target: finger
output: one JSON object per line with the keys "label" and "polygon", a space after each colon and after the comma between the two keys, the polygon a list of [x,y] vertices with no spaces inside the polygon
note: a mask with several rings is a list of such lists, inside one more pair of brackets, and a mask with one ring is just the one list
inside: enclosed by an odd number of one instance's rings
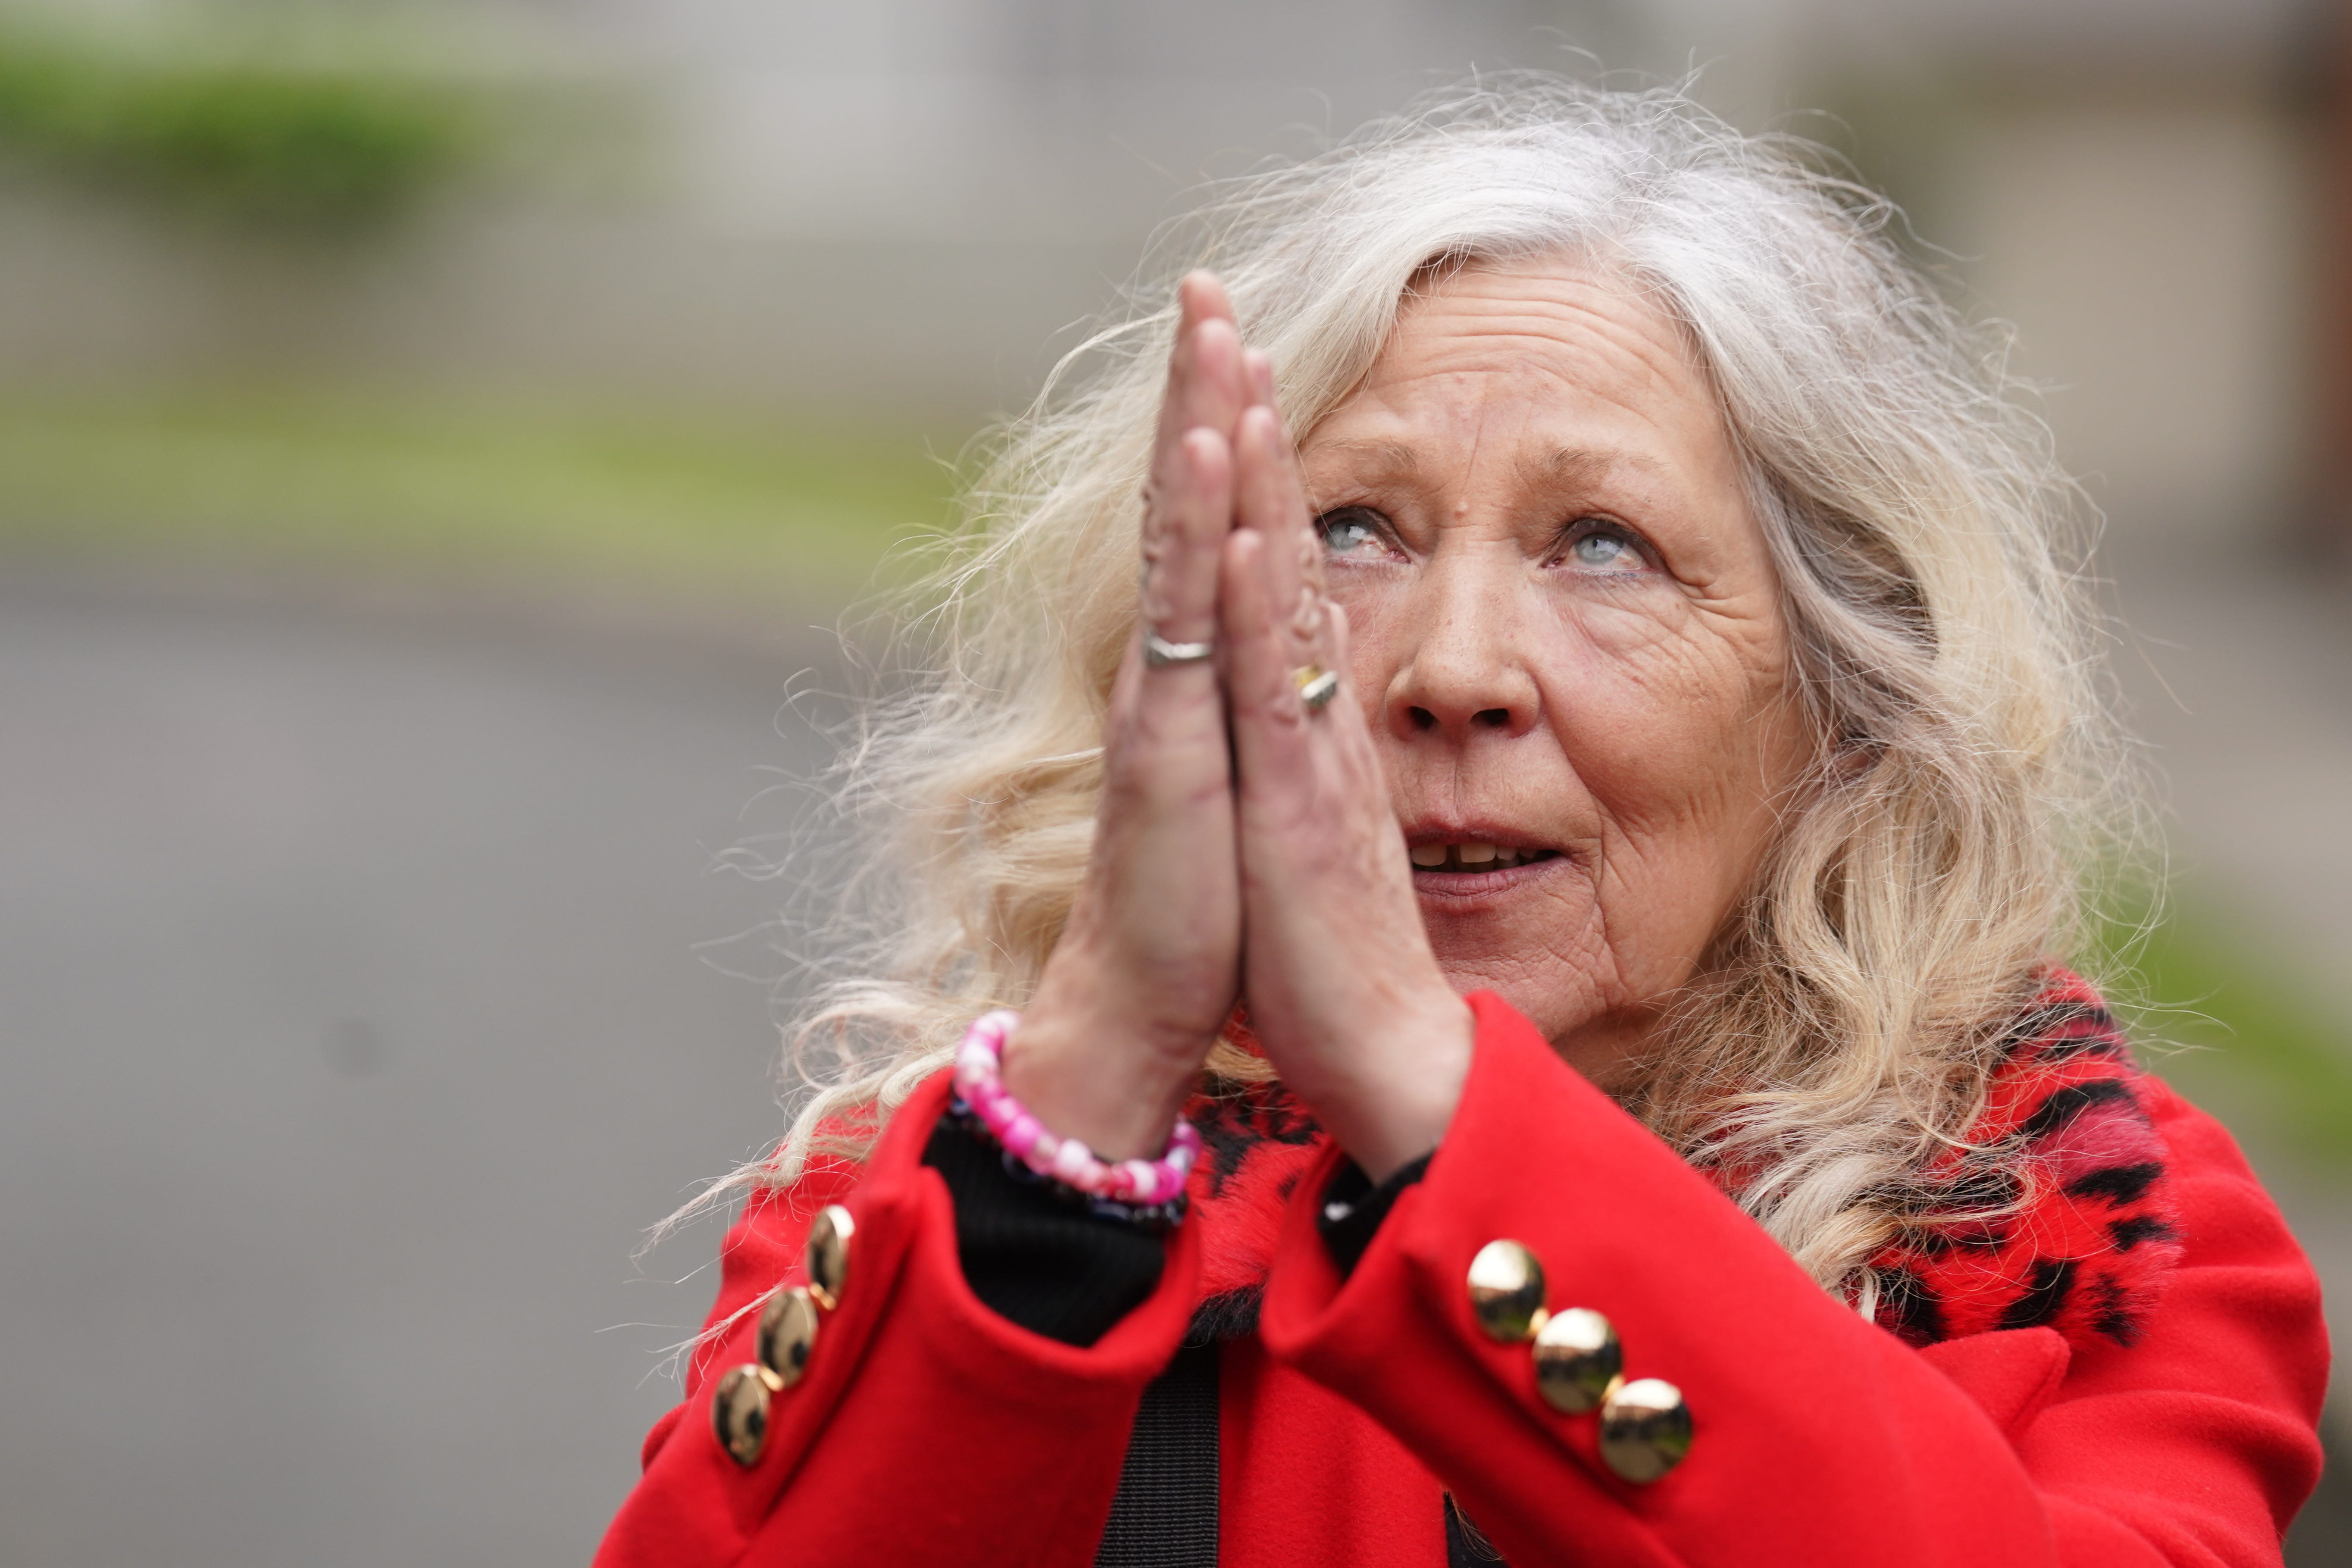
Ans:
{"label": "finger", "polygon": [[1260,533],[1266,550],[1262,570],[1265,577],[1269,608],[1285,633],[1292,664],[1312,662],[1320,646],[1325,607],[1320,590],[1320,546],[1289,441],[1274,409],[1260,404],[1244,412],[1237,428],[1235,446],[1236,523]]}
{"label": "finger", "polygon": [[1179,333],[1171,353],[1168,383],[1161,403],[1160,429],[1146,489],[1145,514],[1140,539],[1145,592],[1150,596],[1159,558],[1175,545],[1171,531],[1181,525],[1172,510],[1176,493],[1184,482],[1181,447],[1188,431],[1203,427],[1227,438],[1246,398],[1240,342],[1221,285],[1207,273],[1194,273],[1181,286]]}
{"label": "finger", "polygon": [[[1218,567],[1232,513],[1230,446],[1215,432],[1195,429],[1178,444],[1171,485],[1159,504],[1166,546],[1148,578],[1139,614],[1112,689],[1105,728],[1104,843],[1125,843],[1127,835],[1156,833],[1153,823],[1171,807],[1230,796],[1231,766],[1223,699],[1214,661],[1204,660],[1154,667],[1147,661],[1146,638],[1155,632],[1170,643],[1213,641],[1217,636]],[[1188,835],[1186,854],[1197,853],[1202,832],[1197,825]],[[1185,879],[1171,870],[1171,886]]]}
{"label": "finger", "polygon": [[1220,637],[1223,644],[1235,764],[1246,794],[1253,779],[1300,778],[1307,765],[1306,712],[1294,682],[1288,635],[1275,615],[1271,595],[1270,548],[1264,536],[1253,529],[1236,528],[1224,544],[1220,579]]}
{"label": "finger", "polygon": [[1245,402],[1239,337],[1229,319],[1211,317],[1189,330],[1171,352],[1168,384],[1164,393],[1147,499],[1153,498],[1173,482],[1176,450],[1187,430],[1204,427],[1229,438]]}
{"label": "finger", "polygon": [[1177,445],[1171,468],[1171,483],[1156,505],[1157,552],[1144,587],[1141,606],[1142,627],[1171,642],[1210,641],[1215,637],[1220,555],[1234,513],[1232,454],[1224,437],[1210,429],[1195,428],[1185,433]]}
{"label": "finger", "polygon": [[[1100,844],[1125,843],[1130,835],[1165,840],[1174,812],[1187,818],[1177,856],[1197,856],[1212,839],[1208,819],[1230,809],[1231,764],[1223,700],[1215,663],[1208,658],[1153,667],[1147,658],[1147,638],[1155,632],[1169,642],[1213,642],[1217,634],[1217,582],[1222,545],[1230,529],[1232,464],[1229,445],[1215,432],[1195,428],[1178,444],[1171,485],[1160,505],[1167,547],[1152,572],[1113,690],[1104,732],[1105,768]],[[1143,877],[1140,886],[1164,879],[1171,889],[1188,882],[1188,871],[1167,868]]]}
{"label": "finger", "polygon": [[1393,885],[1411,889],[1410,861],[1402,854],[1405,845],[1394,813],[1386,769],[1381,764],[1373,737],[1373,716],[1355,684],[1350,658],[1351,630],[1345,607],[1328,601],[1318,664],[1339,676],[1339,686],[1320,719],[1342,791],[1366,816],[1369,833],[1391,852],[1379,862],[1387,867],[1387,878]]}
{"label": "finger", "polygon": [[1229,436],[1235,417],[1248,400],[1234,311],[1221,282],[1211,273],[1197,271],[1189,274],[1179,283],[1179,320],[1171,350],[1168,382],[1163,395],[1157,439],[1160,451],[1166,454],[1188,429],[1201,425]]}
{"label": "finger", "polygon": [[1362,710],[1352,700],[1355,694],[1349,660],[1349,628],[1345,608],[1335,601],[1326,600],[1318,648],[1313,662],[1339,675],[1341,685],[1329,704],[1333,719],[1362,721]]}
{"label": "finger", "polygon": [[[1402,847],[1402,836],[1392,809],[1385,770],[1381,763],[1372,735],[1373,719],[1355,686],[1350,660],[1350,626],[1345,607],[1335,601],[1328,601],[1318,664],[1339,676],[1339,685],[1322,717],[1345,788],[1360,806],[1369,808],[1383,842]],[[1390,864],[1390,870],[1410,887],[1409,861],[1397,855]]]}
{"label": "finger", "polygon": [[[1251,405],[1266,407],[1273,414],[1279,465],[1289,471],[1303,501],[1305,498],[1304,476],[1299,468],[1296,445],[1290,438],[1286,418],[1277,400],[1273,365],[1270,357],[1257,349],[1244,349],[1243,358],[1243,374]],[[1302,552],[1302,559],[1311,563],[1306,574],[1308,581],[1320,579],[1319,540],[1308,540],[1318,548]],[[1300,515],[1311,527],[1313,509],[1309,502]]]}
{"label": "finger", "polygon": [[1249,402],[1273,408],[1276,406],[1273,368],[1270,357],[1261,351],[1245,348],[1243,358],[1243,366]]}

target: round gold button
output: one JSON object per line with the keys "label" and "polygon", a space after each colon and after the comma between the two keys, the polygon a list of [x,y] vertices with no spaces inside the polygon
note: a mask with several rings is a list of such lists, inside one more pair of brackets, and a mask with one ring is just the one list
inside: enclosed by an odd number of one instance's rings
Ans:
{"label": "round gold button", "polygon": [[1542,1324],[1546,1287],[1543,1267],[1532,1250],[1516,1240],[1501,1239],[1488,1243],[1475,1256],[1467,1276],[1468,1292],[1475,1319],[1484,1332],[1500,1342],[1514,1343],[1525,1341]]}
{"label": "round gold button", "polygon": [[845,1288],[849,1261],[849,1248],[856,1226],[850,1212],[842,1205],[830,1205],[818,1213],[808,1235],[803,1258],[811,1292],[819,1305],[828,1310],[837,1308]]}
{"label": "round gold button", "polygon": [[1600,1426],[1600,1449],[1604,1461],[1621,1479],[1638,1483],[1654,1482],[1670,1471],[1686,1454],[1692,1443],[1692,1418],[1679,1389],[1659,1379],[1643,1379],[1624,1384],[1604,1401]]}
{"label": "round gold button", "polygon": [[1612,1326],[1603,1315],[1588,1309],[1568,1308],[1549,1316],[1535,1337],[1533,1353],[1538,1391],[1552,1407],[1565,1414],[1580,1415],[1598,1407],[1620,1380],[1622,1369],[1622,1347]]}
{"label": "round gold button", "polygon": [[761,1314],[757,1339],[758,1364],[771,1373],[779,1391],[798,1382],[806,1368],[819,1328],[819,1311],[810,1290],[797,1287],[776,1293]]}
{"label": "round gold button", "polygon": [[771,1389],[761,1368],[748,1363],[728,1371],[719,1382],[712,1409],[714,1430],[724,1449],[741,1466],[748,1468],[757,1463],[763,1447],[768,1423]]}

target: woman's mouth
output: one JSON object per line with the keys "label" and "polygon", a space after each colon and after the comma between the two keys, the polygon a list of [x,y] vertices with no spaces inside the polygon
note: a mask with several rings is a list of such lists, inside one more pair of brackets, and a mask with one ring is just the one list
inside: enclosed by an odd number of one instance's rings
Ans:
{"label": "woman's mouth", "polygon": [[1449,876],[1483,875],[1558,858],[1558,850],[1516,847],[1475,840],[1420,843],[1408,847],[1417,882],[1425,875]]}

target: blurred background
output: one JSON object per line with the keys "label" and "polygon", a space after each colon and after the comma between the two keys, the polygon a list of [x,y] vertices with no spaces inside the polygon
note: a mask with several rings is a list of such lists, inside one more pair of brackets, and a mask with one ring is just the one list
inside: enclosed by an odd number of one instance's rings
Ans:
{"label": "blurred background", "polygon": [[[904,541],[942,523],[954,457],[992,416],[1019,405],[1201,180],[1301,152],[1474,67],[1685,71],[1727,117],[1825,140],[1907,205],[1928,260],[2017,331],[2015,353],[2108,519],[2095,572],[2122,624],[2114,670],[2168,784],[2171,902],[2137,956],[2158,1064],[2238,1131],[2331,1283],[2339,1343],[2352,1317],[2352,6],[2314,0],[0,0],[0,1565],[583,1563],[635,1474],[637,1437],[676,1395],[662,1351],[693,1331],[713,1289],[709,1226],[632,1263],[643,1228],[777,1131],[771,985],[793,972],[761,929],[800,897],[728,851],[793,827],[843,672],[829,627]],[[2333,1476],[2291,1543],[2301,1564],[2352,1562],[2352,1502]]]}

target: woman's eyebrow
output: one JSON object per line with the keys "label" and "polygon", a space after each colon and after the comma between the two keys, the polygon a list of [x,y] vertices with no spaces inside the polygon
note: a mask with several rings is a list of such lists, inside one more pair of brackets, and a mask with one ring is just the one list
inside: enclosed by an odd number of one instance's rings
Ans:
{"label": "woman's eyebrow", "polygon": [[1328,454],[1343,455],[1358,460],[1351,465],[1351,477],[1369,482],[1410,479],[1418,476],[1421,467],[1419,456],[1412,447],[1393,440],[1369,438],[1343,438],[1322,441],[1311,441],[1301,453],[1302,458],[1318,458]]}
{"label": "woman's eyebrow", "polygon": [[1563,447],[1527,464],[1529,475],[1560,486],[1581,487],[1601,483],[1620,471],[1630,470],[1645,477],[1664,474],[1666,466],[1648,454],[1605,448]]}

